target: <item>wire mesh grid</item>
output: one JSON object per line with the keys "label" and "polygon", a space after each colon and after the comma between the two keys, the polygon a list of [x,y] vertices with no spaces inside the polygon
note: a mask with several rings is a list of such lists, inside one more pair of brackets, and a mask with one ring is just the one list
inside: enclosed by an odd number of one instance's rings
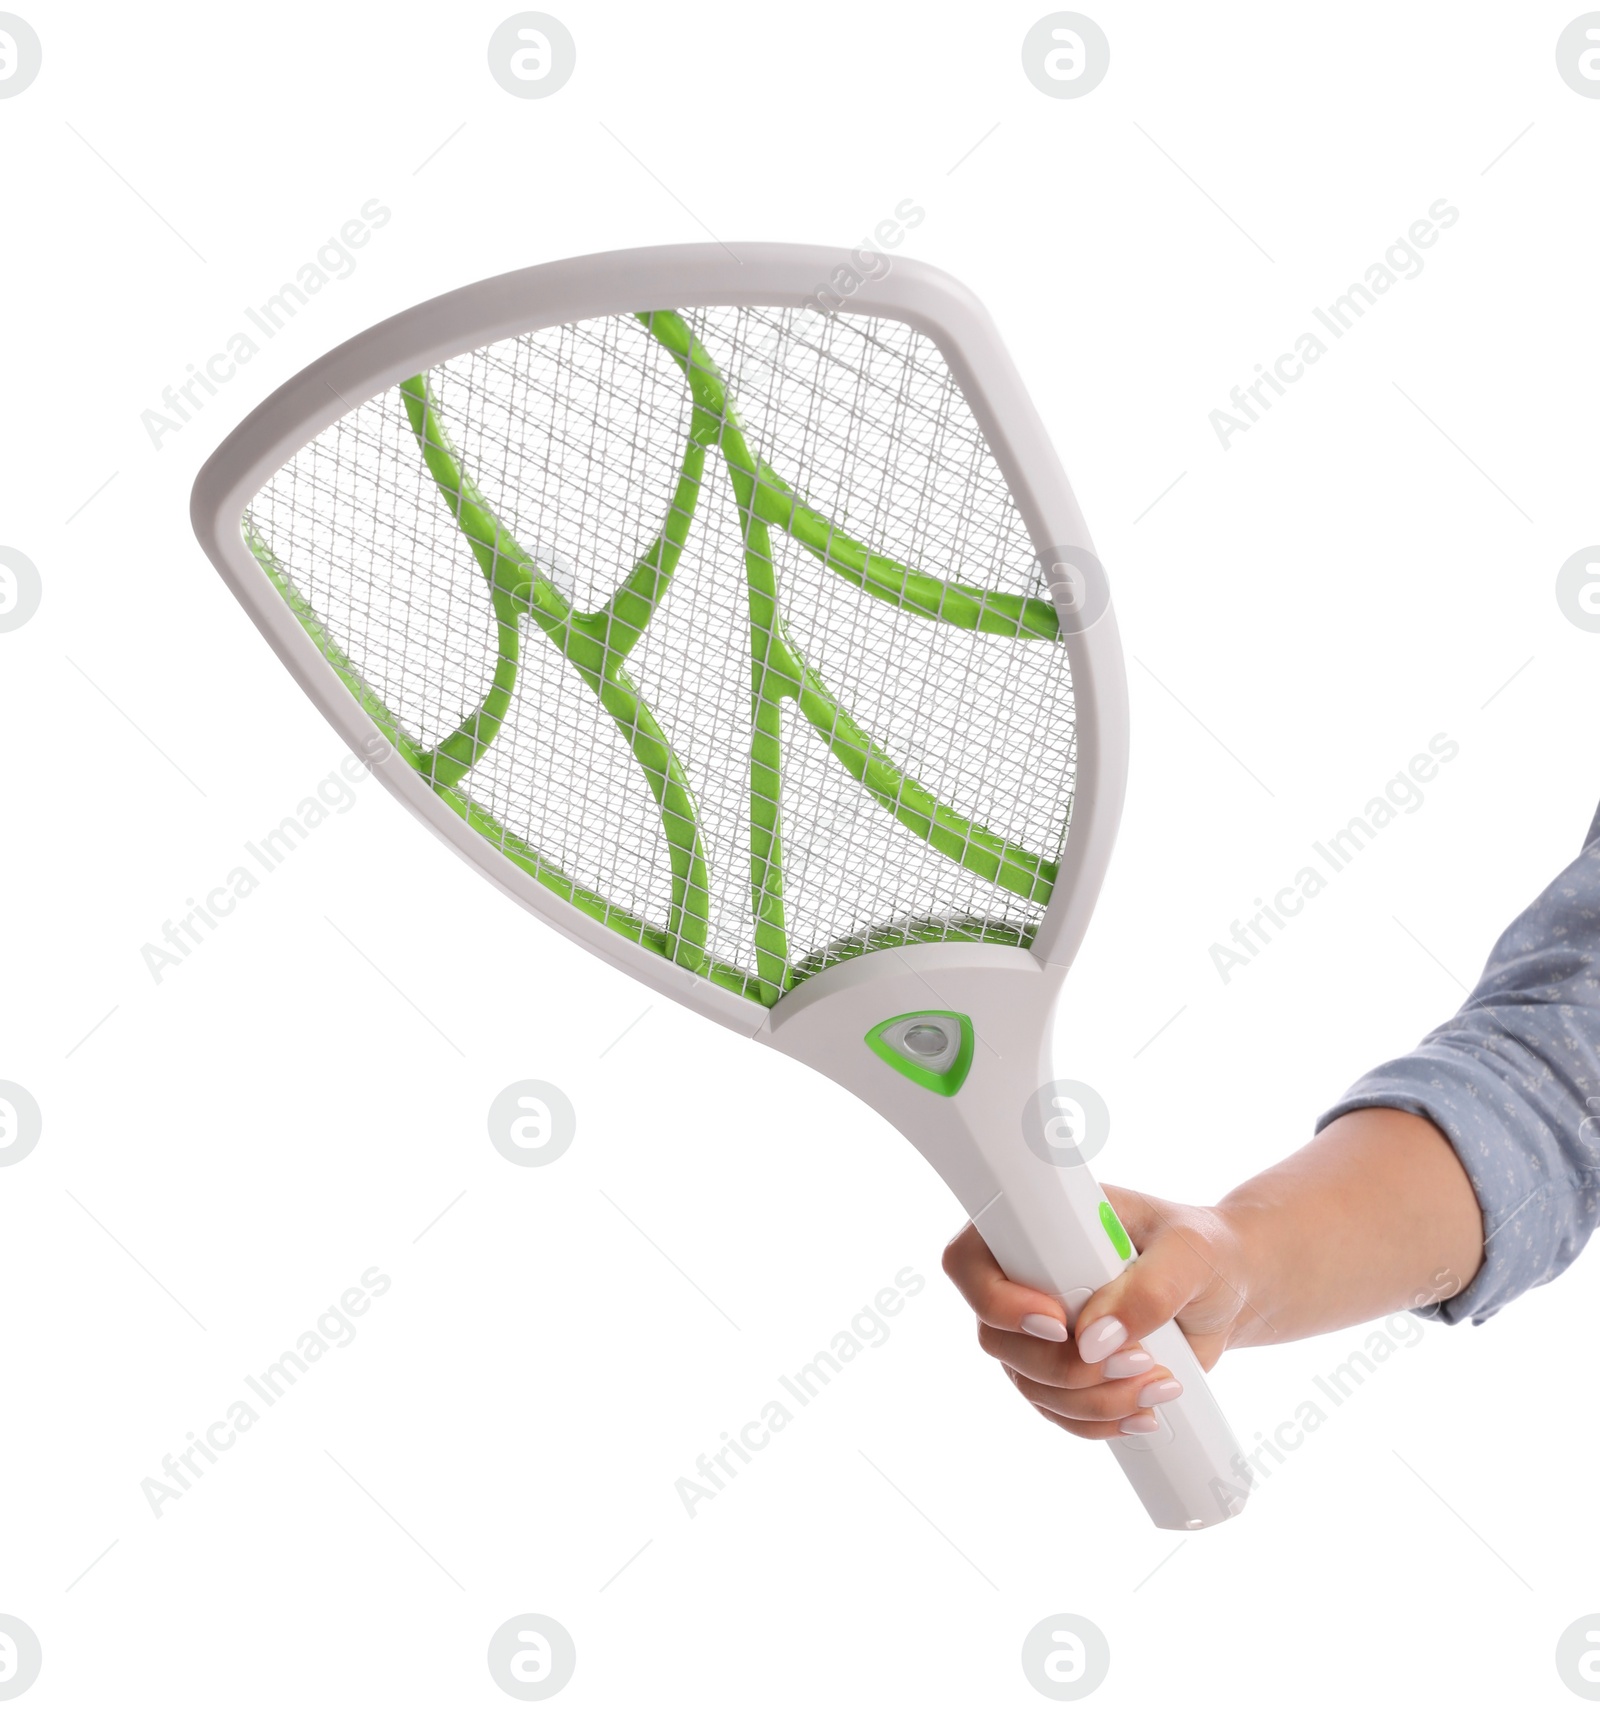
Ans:
{"label": "wire mesh grid", "polygon": [[[898,321],[745,306],[682,313],[723,380],[748,447],[830,526],[892,561],[967,588],[1049,599],[1022,519],[955,380],[931,339]],[[651,547],[671,514],[693,408],[683,369],[639,318],[611,317],[562,325],[472,351],[429,372],[429,393],[466,471],[498,519],[578,613],[595,613]],[[481,706],[498,664],[497,628],[483,571],[425,464],[398,388],[361,405],[312,441],[255,496],[245,520],[365,685],[419,747],[436,745]],[[771,558],[787,642],[894,766],[967,821],[1052,864],[1066,839],[1077,760],[1067,649],[1057,638],[993,635],[872,597],[780,528],[770,529]],[[665,735],[691,788],[706,877],[703,956],[738,974],[759,966],[751,889],[752,633],[745,567],[751,531],[714,445],[698,486],[691,528],[670,584],[628,657],[625,670]],[[780,812],[785,988],[836,958],[901,939],[982,938],[1027,942],[1043,913],[1043,898],[1022,896],[934,847],[845,769],[829,737],[783,701]],[[516,685],[502,727],[458,787],[490,820],[572,880],[659,934],[673,909],[673,853],[649,783],[625,733],[562,651],[526,622]]]}

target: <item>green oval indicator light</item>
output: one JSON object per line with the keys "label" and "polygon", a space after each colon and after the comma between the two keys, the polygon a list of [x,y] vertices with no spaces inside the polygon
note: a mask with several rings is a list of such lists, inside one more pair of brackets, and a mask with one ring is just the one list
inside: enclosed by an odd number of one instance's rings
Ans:
{"label": "green oval indicator light", "polygon": [[1099,1206],[1099,1212],[1101,1223],[1114,1246],[1120,1258],[1125,1261],[1133,1255],[1133,1245],[1116,1213],[1108,1201],[1102,1200]]}

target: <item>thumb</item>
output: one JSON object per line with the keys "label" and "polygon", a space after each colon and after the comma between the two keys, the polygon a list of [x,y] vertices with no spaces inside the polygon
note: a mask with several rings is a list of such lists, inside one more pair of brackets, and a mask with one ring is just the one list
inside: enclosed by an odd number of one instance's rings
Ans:
{"label": "thumb", "polygon": [[[1176,1318],[1204,1368],[1210,1369],[1225,1348],[1232,1307],[1238,1298],[1221,1279],[1205,1224],[1190,1219],[1200,1212],[1108,1184],[1102,1188],[1139,1253],[1120,1275],[1094,1293],[1079,1311],[1074,1335],[1082,1362],[1097,1364]],[[1216,1303],[1220,1285],[1228,1305]]]}

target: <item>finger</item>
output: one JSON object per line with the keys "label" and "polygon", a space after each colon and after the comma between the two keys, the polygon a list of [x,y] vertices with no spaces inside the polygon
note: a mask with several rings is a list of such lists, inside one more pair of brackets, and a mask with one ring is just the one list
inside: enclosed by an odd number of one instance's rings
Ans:
{"label": "finger", "polygon": [[1077,1438],[1092,1441],[1111,1440],[1119,1438],[1123,1433],[1118,1423],[1083,1422],[1065,1418],[1042,1406],[1034,1406],[1035,1410],[1052,1425],[1067,1432]]}
{"label": "finger", "polygon": [[1135,1379],[1146,1382],[1160,1379],[1170,1373],[1158,1367],[1153,1356],[1131,1343],[1106,1364],[1087,1364],[1074,1344],[1049,1344],[1025,1335],[980,1324],[978,1335],[979,1347],[1009,1369],[1036,1381],[1056,1388],[1087,1389],[1105,1382]]}
{"label": "finger", "polygon": [[1029,1401],[1071,1421],[1102,1422],[1119,1422],[1151,1408],[1172,1403],[1183,1391],[1180,1383],[1164,1373],[1161,1380],[1153,1381],[1139,1378],[1076,1389],[1058,1389],[1011,1372],[1012,1383]]}
{"label": "finger", "polygon": [[1056,1426],[1080,1439],[1099,1441],[1115,1441],[1125,1438],[1153,1434],[1161,1427],[1155,1413],[1141,1412],[1118,1423],[1084,1423],[1064,1418],[1039,1405],[1034,1409]]}
{"label": "finger", "polygon": [[943,1256],[944,1270],[986,1327],[1033,1336],[1036,1340],[1064,1346],[1069,1334],[1069,1319],[1060,1299],[1007,1279],[977,1229],[969,1223],[948,1245]]}

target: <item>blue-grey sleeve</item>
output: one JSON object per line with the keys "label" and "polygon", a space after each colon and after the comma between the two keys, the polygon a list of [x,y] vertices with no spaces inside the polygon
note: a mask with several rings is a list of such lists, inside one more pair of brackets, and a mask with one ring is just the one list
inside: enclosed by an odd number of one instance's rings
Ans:
{"label": "blue-grey sleeve", "polygon": [[1422,1312],[1449,1322],[1483,1321],[1527,1290],[1553,1279],[1573,1262],[1600,1219],[1600,818],[1598,811],[1579,857],[1503,932],[1478,983],[1459,1012],[1409,1053],[1366,1074],[1318,1121],[1317,1130],[1357,1107],[1389,1107],[1426,1117],[1450,1140],[1471,1180],[1483,1214],[1486,1243],[1482,1267],[1464,1291]]}

